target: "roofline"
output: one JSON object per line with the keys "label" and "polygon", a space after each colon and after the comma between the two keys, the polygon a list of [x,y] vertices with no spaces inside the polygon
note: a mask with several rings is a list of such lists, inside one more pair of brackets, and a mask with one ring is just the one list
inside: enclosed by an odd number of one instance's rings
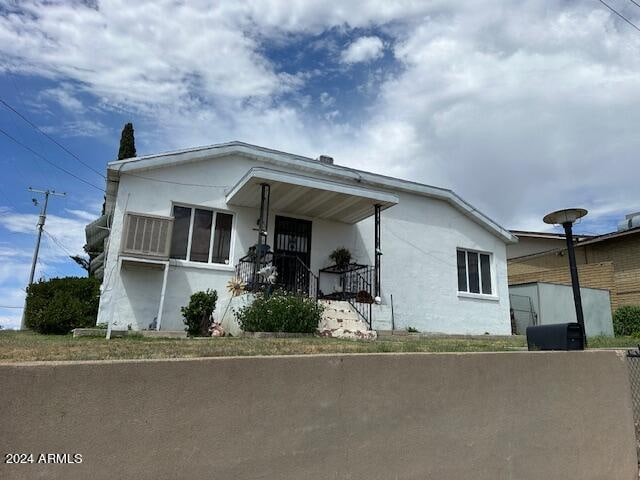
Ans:
{"label": "roofline", "polygon": [[584,241],[580,242],[580,246],[583,246],[603,242],[609,240],[614,239],[633,234],[640,233],[640,227],[635,227],[630,229],[621,231],[612,232],[594,237]]}
{"label": "roofline", "polygon": [[[589,238],[576,243],[575,248],[579,248],[590,245],[622,237],[633,234],[640,233],[640,227],[636,227],[631,229],[617,232],[612,232]],[[527,258],[534,258],[547,255],[553,253],[564,252],[568,248],[564,246],[563,247],[551,249],[546,251],[509,258],[508,261],[511,262],[515,260],[521,260]]]}
{"label": "roofline", "polygon": [[[516,235],[518,237],[542,238],[553,239],[565,239],[565,233],[547,232],[526,231],[516,230],[510,230],[512,234]],[[587,239],[593,238],[593,235],[573,234],[574,238]]]}
{"label": "roofline", "polygon": [[[529,281],[529,282],[509,284],[508,287],[516,287],[525,286],[538,285],[540,284],[547,285],[561,286],[569,288],[573,287],[569,284],[541,281]],[[580,285],[580,289],[596,290],[609,292],[610,290],[605,288],[587,287],[583,285]]]}
{"label": "roofline", "polygon": [[311,158],[237,141],[173,151],[110,162],[107,167],[108,176],[119,177],[120,172],[147,170],[164,166],[176,165],[185,161],[194,161],[207,158],[235,154],[309,171],[376,186],[425,196],[445,201],[465,215],[475,221],[507,243],[517,243],[517,237],[451,190],[338,165],[326,164]]}

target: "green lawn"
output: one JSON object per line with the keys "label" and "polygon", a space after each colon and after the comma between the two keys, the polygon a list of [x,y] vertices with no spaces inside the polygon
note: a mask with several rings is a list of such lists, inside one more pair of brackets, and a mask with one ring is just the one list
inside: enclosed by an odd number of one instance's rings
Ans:
{"label": "green lawn", "polygon": [[[270,338],[261,339],[253,338],[161,339],[156,339],[137,337],[115,338],[108,341],[103,338],[73,338],[69,336],[46,336],[28,332],[0,331],[0,362],[72,360],[133,359],[184,358],[222,356],[273,355],[332,353],[426,352],[477,352],[522,350],[525,346],[525,337],[428,337],[402,336],[374,341],[353,341],[311,337],[282,339]],[[589,348],[629,348],[637,346],[639,339],[628,337],[612,338],[594,338],[589,341]]]}

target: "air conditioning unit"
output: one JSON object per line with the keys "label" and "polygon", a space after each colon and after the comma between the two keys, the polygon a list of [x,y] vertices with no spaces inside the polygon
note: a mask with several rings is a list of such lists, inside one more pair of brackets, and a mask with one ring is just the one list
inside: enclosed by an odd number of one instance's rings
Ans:
{"label": "air conditioning unit", "polygon": [[618,231],[622,231],[629,230],[635,228],[640,227],[640,212],[636,212],[625,216],[625,220],[618,223]]}
{"label": "air conditioning unit", "polygon": [[158,216],[129,212],[125,214],[123,233],[122,236],[121,255],[153,259],[168,260],[170,252],[170,246],[173,222],[173,217]]}

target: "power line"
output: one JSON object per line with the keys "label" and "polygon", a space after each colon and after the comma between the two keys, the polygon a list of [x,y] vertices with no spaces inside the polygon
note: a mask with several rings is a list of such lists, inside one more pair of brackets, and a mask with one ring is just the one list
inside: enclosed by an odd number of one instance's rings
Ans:
{"label": "power line", "polygon": [[48,237],[55,244],[70,257],[75,256],[75,254],[70,253],[70,251],[58,240],[51,233],[46,230],[43,229],[43,231]]}
{"label": "power line", "polygon": [[34,129],[44,136],[50,140],[67,153],[83,165],[97,174],[103,178],[107,178],[103,174],[85,162],[67,148],[45,132],[32,122],[26,117],[13,107],[4,100],[5,99],[0,98],[0,101],[4,106],[17,115]]}
{"label": "power line", "polygon": [[630,2],[639,7],[640,7],[640,4],[638,3],[634,0],[630,0]]}
{"label": "power line", "polygon": [[598,0],[599,2],[605,6],[611,11],[621,18],[627,23],[640,32],[640,28],[636,25],[630,20],[619,12],[602,0]]}
{"label": "power line", "polygon": [[30,152],[43,160],[52,166],[63,172],[88,185],[102,192],[105,190],[97,186],[67,170],[51,161],[44,156],[18,140],[2,129],[0,127],[0,133],[1,133],[14,142]]}
{"label": "power line", "polygon": [[19,306],[10,306],[0,305],[0,309],[22,309],[25,307]]}

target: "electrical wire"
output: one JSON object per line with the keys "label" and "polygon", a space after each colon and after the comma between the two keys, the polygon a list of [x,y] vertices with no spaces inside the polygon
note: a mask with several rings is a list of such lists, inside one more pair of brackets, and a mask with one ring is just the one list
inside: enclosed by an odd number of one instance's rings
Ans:
{"label": "electrical wire", "polygon": [[395,233],[390,229],[384,231],[397,239],[423,254],[449,267],[453,268],[457,268],[457,264],[455,264],[439,258],[431,252],[429,252],[409,241],[405,238]]}
{"label": "electrical wire", "polygon": [[64,251],[67,256],[72,257],[76,255],[71,253],[70,252],[60,241],[59,241],[50,233],[47,230],[43,229],[43,231],[55,245],[56,245],[63,251]]}
{"label": "electrical wire", "polygon": [[22,309],[25,307],[19,306],[10,306],[0,305],[0,309]]}
{"label": "electrical wire", "polygon": [[630,0],[630,2],[639,7],[640,7],[640,3],[639,3],[634,0]]}
{"label": "electrical wire", "polygon": [[178,182],[169,180],[159,179],[151,177],[148,177],[127,172],[121,172],[121,175],[125,175],[146,180],[162,183],[172,184],[184,186],[190,186],[208,188],[228,188],[228,185],[220,185],[202,184],[182,182]]}
{"label": "electrical wire", "polygon": [[78,176],[51,161],[43,155],[34,150],[8,133],[4,130],[0,128],[0,132],[15,143],[19,145],[33,154],[46,162],[57,169],[67,174],[81,182],[98,190],[104,193],[105,190]]}
{"label": "electrical wire", "polygon": [[18,116],[35,130],[41,134],[54,143],[64,151],[83,165],[95,173],[103,178],[106,178],[106,176],[82,160],[78,156],[45,132],[32,122],[28,118],[22,114],[12,106],[5,101],[4,99],[0,98],[0,102],[8,109],[14,113]]}
{"label": "electrical wire", "polygon": [[621,18],[632,27],[640,32],[640,28],[636,25],[630,20],[612,7],[603,0],[597,0],[602,4],[619,17]]}
{"label": "electrical wire", "polygon": [[[9,69],[7,72],[16,93],[16,97],[19,101],[24,111],[28,111],[24,101],[24,96],[16,80],[14,73]],[[40,169],[38,169],[34,172],[40,177],[40,183],[43,185],[47,183],[47,180]],[[43,147],[40,137],[38,137],[38,143],[41,151]],[[22,178],[27,183],[31,183],[25,180],[27,176],[19,173]],[[21,172],[22,169],[16,166],[16,173]],[[16,164],[15,159],[11,158],[15,165]]]}

